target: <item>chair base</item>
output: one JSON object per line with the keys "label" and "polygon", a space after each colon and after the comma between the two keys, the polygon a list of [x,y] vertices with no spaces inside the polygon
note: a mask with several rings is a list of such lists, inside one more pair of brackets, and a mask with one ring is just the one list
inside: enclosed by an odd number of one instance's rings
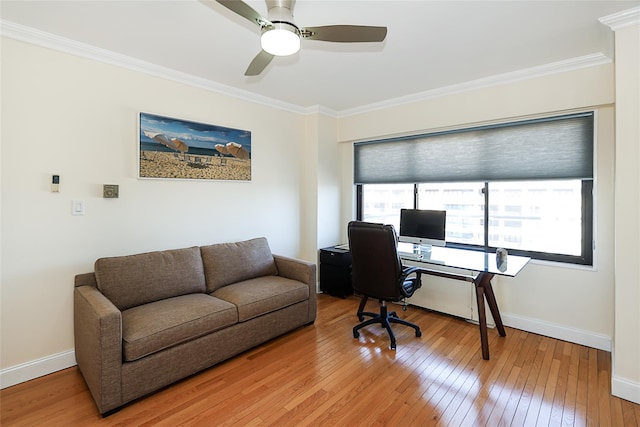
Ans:
{"label": "chair base", "polygon": [[391,323],[395,323],[400,324],[414,328],[416,337],[421,337],[421,332],[420,327],[408,321],[398,318],[396,312],[389,312],[385,301],[380,299],[380,313],[363,312],[368,297],[362,297],[362,299],[357,314],[359,320],[363,320],[365,316],[373,317],[357,325],[353,328],[353,334],[354,338],[359,338],[359,329],[372,324],[381,324],[387,331],[391,341],[390,346],[391,350],[396,350],[396,342],[395,335],[391,327]]}

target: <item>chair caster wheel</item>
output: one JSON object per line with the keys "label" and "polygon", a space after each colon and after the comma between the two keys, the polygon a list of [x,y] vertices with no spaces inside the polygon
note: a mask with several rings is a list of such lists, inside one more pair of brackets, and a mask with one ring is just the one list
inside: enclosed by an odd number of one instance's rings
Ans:
{"label": "chair caster wheel", "polygon": [[390,345],[390,349],[394,351],[396,350],[396,346],[394,342],[393,344]]}
{"label": "chair caster wheel", "polygon": [[422,334],[420,330],[417,330],[415,336],[417,337],[421,337],[422,335]]}
{"label": "chair caster wheel", "polygon": [[364,321],[364,316],[359,315],[358,317],[359,321],[362,321],[360,322]]}
{"label": "chair caster wheel", "polygon": [[359,332],[355,331],[353,333],[353,337],[355,338],[359,338]]}

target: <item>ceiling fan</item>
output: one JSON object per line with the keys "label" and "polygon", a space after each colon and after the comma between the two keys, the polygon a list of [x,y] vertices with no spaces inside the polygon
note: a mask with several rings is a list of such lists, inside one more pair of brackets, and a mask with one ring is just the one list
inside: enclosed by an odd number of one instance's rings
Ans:
{"label": "ceiling fan", "polygon": [[[298,27],[293,20],[293,11],[295,0],[266,0],[269,19],[263,17],[249,5],[240,0],[214,0],[239,15],[256,24],[261,30],[261,45],[262,49],[252,61],[246,71],[244,76],[255,76],[260,74],[269,64],[275,56],[285,56],[293,54],[299,50],[301,39],[348,43],[359,42],[380,42],[385,39],[388,28],[377,26],[343,25],[334,25],[310,27]],[[212,8],[214,1],[208,0],[199,0],[203,3]]]}

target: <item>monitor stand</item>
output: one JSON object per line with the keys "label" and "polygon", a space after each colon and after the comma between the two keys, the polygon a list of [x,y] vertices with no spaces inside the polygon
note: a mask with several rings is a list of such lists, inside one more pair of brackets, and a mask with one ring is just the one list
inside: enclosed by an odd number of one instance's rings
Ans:
{"label": "monitor stand", "polygon": [[421,243],[419,244],[414,244],[414,253],[418,255],[429,254],[431,253],[432,249],[432,245],[430,244]]}
{"label": "monitor stand", "polygon": [[412,251],[416,259],[420,260],[426,258],[431,258],[431,255],[432,245],[423,243],[415,243],[411,246],[413,246]]}

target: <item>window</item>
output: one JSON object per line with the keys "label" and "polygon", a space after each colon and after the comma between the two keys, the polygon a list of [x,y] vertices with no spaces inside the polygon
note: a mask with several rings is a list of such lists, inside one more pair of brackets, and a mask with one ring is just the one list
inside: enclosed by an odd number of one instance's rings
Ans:
{"label": "window", "polygon": [[358,191],[358,219],[392,224],[398,229],[400,208],[443,209],[447,211],[447,245],[489,250],[504,247],[512,253],[526,255],[531,258],[592,265],[593,159],[593,112],[574,115],[390,140],[355,145],[355,181]]}
{"label": "window", "polygon": [[361,218],[366,218],[367,221],[380,223],[391,224],[398,230],[399,228],[399,217],[401,208],[412,208],[414,203],[413,190],[414,186],[405,184],[396,184],[392,185],[370,185],[366,186],[366,196],[358,199],[362,201],[357,209],[363,213],[357,217]]}
{"label": "window", "polygon": [[446,229],[446,241],[472,245],[484,245],[484,222],[485,216],[484,197],[483,193],[484,183],[480,182],[464,182],[460,183],[426,183],[417,185],[417,202],[416,207],[420,209],[447,210]]}

